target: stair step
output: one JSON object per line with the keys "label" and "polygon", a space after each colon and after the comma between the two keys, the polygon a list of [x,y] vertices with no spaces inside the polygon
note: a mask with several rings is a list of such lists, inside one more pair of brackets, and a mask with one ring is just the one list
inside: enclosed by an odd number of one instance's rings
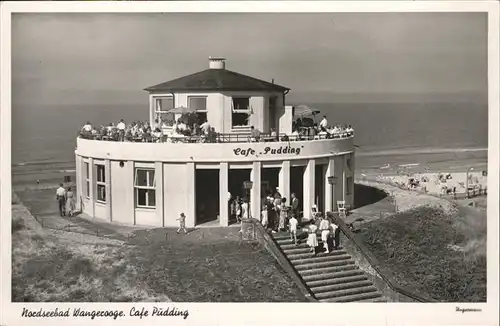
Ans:
{"label": "stair step", "polygon": [[[296,253],[288,254],[286,255],[289,260],[295,260],[305,258],[311,258],[312,254],[309,249],[307,252],[301,253]],[[318,257],[331,256],[339,255],[343,255],[347,254],[347,252],[343,250],[334,250],[329,253],[321,253],[317,254]]]}
{"label": "stair step", "polygon": [[308,258],[304,258],[296,259],[292,260],[289,258],[292,264],[297,267],[298,266],[306,264],[318,263],[322,262],[335,261],[340,261],[347,260],[351,259],[351,256],[346,254],[344,255],[334,255],[327,254],[323,255],[318,255],[314,257],[311,257],[311,254]]}
{"label": "stair step", "polygon": [[[277,241],[284,240],[290,240],[290,234],[288,233],[286,234],[281,234],[279,235],[273,234],[273,238]],[[297,235],[298,237],[300,233],[300,230]]]}
{"label": "stair step", "polygon": [[[296,245],[294,243],[284,244],[279,244],[278,242],[279,247],[283,250],[301,248],[308,248],[310,251],[310,247],[304,242],[302,242]],[[318,242],[318,247],[323,247],[323,243],[322,242]]]}
{"label": "stair step", "polygon": [[373,299],[381,297],[381,294],[378,292],[366,292],[368,293],[364,293],[349,295],[341,297],[322,299],[319,301],[324,302],[366,302],[366,300],[373,300]]}
{"label": "stair step", "polygon": [[[294,243],[288,236],[287,238],[275,239],[276,242],[281,245],[282,244],[290,244]],[[306,243],[307,239],[308,238],[299,238],[298,236],[298,242],[302,243]],[[323,241],[321,239],[321,237],[317,237],[318,242],[319,241]]]}
{"label": "stair step", "polygon": [[329,267],[315,269],[297,270],[304,280],[313,279],[324,279],[324,274],[328,274],[335,273],[345,272],[355,270],[357,270],[363,273],[355,264],[347,264],[349,265],[345,265]]}
{"label": "stair step", "polygon": [[[362,281],[367,280],[367,276],[363,273],[360,274],[351,276],[343,277],[335,277],[333,276],[328,278],[316,280],[306,281],[307,286],[311,288],[330,285],[348,283],[358,281]],[[324,275],[330,275],[328,274],[321,274]]]}
{"label": "stair step", "polygon": [[345,289],[333,291],[323,292],[315,294],[316,299],[333,299],[338,300],[342,298],[340,297],[346,297],[359,294],[372,293],[377,293],[380,297],[380,294],[378,294],[377,289],[372,285],[368,286],[361,287]]}
{"label": "stair step", "polygon": [[281,250],[285,251],[290,250],[304,249],[311,250],[311,246],[310,248],[307,244],[303,243],[295,244],[294,243],[290,244],[278,244],[281,249]]}
{"label": "stair step", "polygon": [[352,259],[345,259],[343,260],[335,261],[330,261],[314,263],[310,263],[301,265],[294,266],[296,270],[300,271],[303,270],[312,270],[313,272],[317,269],[325,268],[330,267],[334,267],[352,264],[356,264],[355,263]]}
{"label": "stair step", "polygon": [[351,289],[364,287],[373,286],[372,282],[369,280],[358,280],[360,281],[356,281],[338,284],[327,285],[315,287],[310,287],[311,290],[315,295],[318,294],[325,292],[337,291],[347,289]]}

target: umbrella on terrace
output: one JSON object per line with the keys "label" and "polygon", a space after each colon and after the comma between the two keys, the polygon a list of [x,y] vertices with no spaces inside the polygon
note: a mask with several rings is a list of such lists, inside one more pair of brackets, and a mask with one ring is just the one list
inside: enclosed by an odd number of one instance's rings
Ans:
{"label": "umbrella on terrace", "polygon": [[309,116],[313,116],[315,119],[315,115],[320,113],[320,110],[312,108],[306,105],[302,104],[294,107],[294,117],[300,117]]}

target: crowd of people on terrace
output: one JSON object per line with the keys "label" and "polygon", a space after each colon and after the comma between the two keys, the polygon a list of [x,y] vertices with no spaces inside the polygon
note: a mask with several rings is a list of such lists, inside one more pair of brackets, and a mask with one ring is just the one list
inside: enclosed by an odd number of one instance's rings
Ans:
{"label": "crowd of people on terrace", "polygon": [[319,124],[311,122],[311,119],[304,119],[300,118],[295,121],[292,125],[292,137],[299,138],[304,137],[304,135],[313,136],[320,139],[341,138],[349,137],[354,135],[354,128],[350,125],[342,125],[340,124],[330,125],[325,115],[323,117]]}
{"label": "crowd of people on terrace", "polygon": [[149,122],[144,122],[136,121],[126,124],[122,118],[117,124],[110,123],[106,126],[95,127],[89,121],[83,126],[79,134],[80,138],[90,139],[116,141],[143,142],[164,142],[170,140],[194,139],[200,142],[217,142],[217,134],[214,128],[209,125],[207,121],[199,125],[196,123],[188,124],[179,118],[175,124],[168,129],[160,127],[157,119],[155,122],[156,126],[151,126]]}
{"label": "crowd of people on terrace", "polygon": [[[200,124],[189,119],[183,119],[181,116],[173,125],[168,127],[155,120],[154,126],[147,122],[135,121],[127,124],[122,118],[117,124],[111,122],[106,126],[95,126],[88,122],[82,127],[79,133],[79,137],[87,139],[115,141],[144,142],[205,142],[209,143],[220,142],[225,142],[227,138],[231,141],[231,137],[221,137],[209,123],[205,120]],[[292,127],[293,132],[290,135],[278,134],[274,128],[267,134],[262,133],[259,129],[253,126],[250,127],[250,135],[247,139],[251,142],[270,141],[287,141],[317,139],[345,138],[353,135],[354,131],[351,125],[329,125],[325,115],[320,123],[310,123],[309,120],[300,118],[293,122]],[[237,138],[237,141],[242,140],[242,138]]]}

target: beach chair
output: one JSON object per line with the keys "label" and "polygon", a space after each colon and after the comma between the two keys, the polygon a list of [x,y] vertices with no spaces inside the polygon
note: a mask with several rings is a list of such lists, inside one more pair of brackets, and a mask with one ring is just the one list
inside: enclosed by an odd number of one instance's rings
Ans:
{"label": "beach chair", "polygon": [[346,217],[346,212],[345,201],[341,200],[343,201],[337,201],[337,209],[340,217]]}
{"label": "beach chair", "polygon": [[316,219],[317,217],[320,213],[318,210],[317,206],[315,203],[311,208],[311,215],[312,219]]}

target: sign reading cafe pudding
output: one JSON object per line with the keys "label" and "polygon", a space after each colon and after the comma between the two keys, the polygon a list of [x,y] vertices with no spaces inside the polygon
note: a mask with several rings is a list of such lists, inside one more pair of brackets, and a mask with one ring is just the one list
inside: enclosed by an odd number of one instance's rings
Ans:
{"label": "sign reading cafe pudding", "polygon": [[234,155],[237,156],[242,156],[246,157],[251,156],[265,155],[269,156],[282,155],[289,155],[293,154],[295,155],[299,155],[303,146],[298,147],[287,146],[271,147],[267,146],[262,151],[258,152],[254,149],[249,147],[245,149],[240,147],[233,149]]}

